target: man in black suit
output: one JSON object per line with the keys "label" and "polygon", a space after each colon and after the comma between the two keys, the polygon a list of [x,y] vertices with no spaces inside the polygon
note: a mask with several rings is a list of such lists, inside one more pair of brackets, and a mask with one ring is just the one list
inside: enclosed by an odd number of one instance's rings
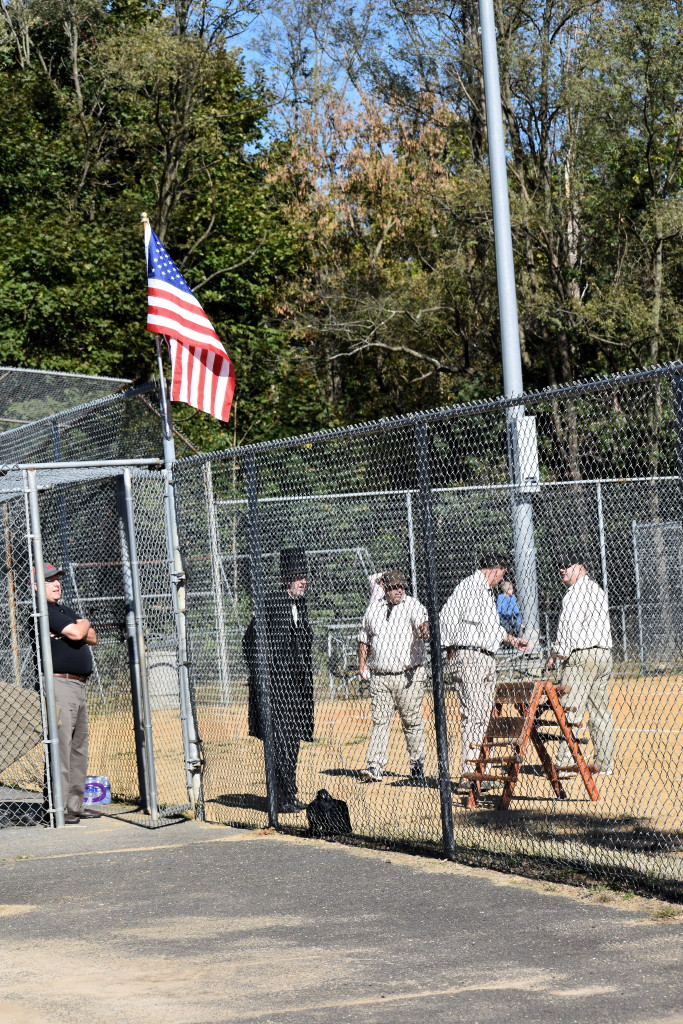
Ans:
{"label": "man in black suit", "polygon": [[[308,806],[297,798],[296,771],[301,740],[312,742],[314,722],[312,647],[313,633],[309,623],[305,596],[308,572],[305,553],[301,548],[287,548],[280,552],[280,570],[281,588],[265,597],[265,638],[267,655],[278,809],[281,814],[299,813]],[[263,726],[259,699],[255,623],[253,618],[244,636],[243,647],[249,670],[249,733],[263,740]]]}

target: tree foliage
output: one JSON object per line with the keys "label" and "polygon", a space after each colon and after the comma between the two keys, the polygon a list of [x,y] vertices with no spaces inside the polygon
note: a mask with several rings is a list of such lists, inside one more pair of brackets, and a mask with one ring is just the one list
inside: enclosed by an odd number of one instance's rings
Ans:
{"label": "tree foliage", "polygon": [[[237,367],[237,415],[227,428],[178,406],[175,420],[199,448],[239,443],[500,392],[501,383],[495,259],[487,165],[486,122],[476,0],[367,0],[350,6],[337,0],[284,0],[271,8],[257,0],[216,8],[185,1],[170,9],[152,0],[2,0],[0,8],[0,359],[9,364],[142,377],[154,366],[154,346],[144,328],[145,290],[139,215],[144,208],[206,308]],[[525,381],[530,388],[674,358],[680,355],[683,209],[683,13],[677,0],[519,0],[515,5],[495,0]],[[239,46],[259,56],[251,69]]]}

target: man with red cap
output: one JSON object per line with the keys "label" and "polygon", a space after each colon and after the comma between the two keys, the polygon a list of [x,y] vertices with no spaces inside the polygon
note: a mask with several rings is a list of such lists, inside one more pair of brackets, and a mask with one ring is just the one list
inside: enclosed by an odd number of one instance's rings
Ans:
{"label": "man with red cap", "polygon": [[98,813],[82,807],[88,763],[88,725],[86,695],[87,679],[94,669],[91,649],[97,642],[97,636],[88,619],[79,617],[71,608],[61,604],[63,571],[50,563],[44,563],[44,571],[50,633],[55,699],[59,709],[58,739],[61,768],[62,797],[65,808],[65,824],[79,824],[82,818],[99,817]]}

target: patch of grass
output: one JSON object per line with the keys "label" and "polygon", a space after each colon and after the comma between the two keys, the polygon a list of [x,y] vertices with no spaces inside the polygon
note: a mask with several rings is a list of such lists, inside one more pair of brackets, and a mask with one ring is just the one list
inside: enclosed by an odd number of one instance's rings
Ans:
{"label": "patch of grass", "polygon": [[653,920],[665,920],[681,916],[681,909],[674,906],[665,906],[654,910],[651,916]]}

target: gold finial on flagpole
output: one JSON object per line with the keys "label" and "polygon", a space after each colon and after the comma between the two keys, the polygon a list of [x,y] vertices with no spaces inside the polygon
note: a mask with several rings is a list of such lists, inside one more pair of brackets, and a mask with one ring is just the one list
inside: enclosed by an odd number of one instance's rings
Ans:
{"label": "gold finial on flagpole", "polygon": [[141,222],[143,226],[149,224],[149,220],[148,215],[146,212],[142,212],[141,215]]}

